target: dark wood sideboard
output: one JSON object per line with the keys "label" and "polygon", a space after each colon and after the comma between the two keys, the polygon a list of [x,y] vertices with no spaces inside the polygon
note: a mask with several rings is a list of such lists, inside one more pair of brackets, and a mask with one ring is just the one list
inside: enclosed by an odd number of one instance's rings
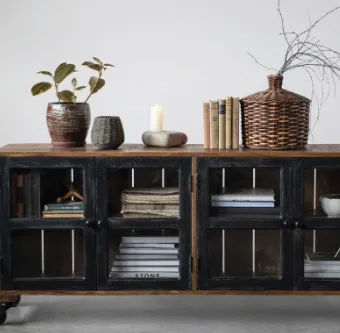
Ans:
{"label": "dark wood sideboard", "polygon": [[[141,145],[124,145],[118,150],[98,150],[89,144],[85,148],[57,149],[47,144],[14,144],[0,148],[1,205],[0,228],[0,322],[6,321],[6,309],[18,305],[21,295],[98,295],[219,294],[327,295],[340,294],[340,277],[311,277],[305,271],[305,252],[334,254],[340,246],[340,218],[328,218],[323,211],[319,199],[322,194],[340,193],[340,145],[309,145],[305,150],[279,151],[262,151],[245,149],[231,150],[206,150],[200,145],[187,145],[183,147],[166,149],[148,148]],[[152,276],[129,278],[113,278],[110,273],[121,239],[126,236],[174,236],[179,238],[178,253],[180,262],[178,278],[159,278]],[[123,190],[132,187],[175,187],[179,189],[180,205],[178,217],[127,218],[121,215],[121,195]],[[224,189],[255,187],[273,188],[275,195],[275,206],[270,208],[231,208],[211,207],[211,194],[218,193]],[[74,182],[81,187],[84,198],[84,218],[43,218],[41,212],[45,204],[63,195],[70,170],[73,172]]]}

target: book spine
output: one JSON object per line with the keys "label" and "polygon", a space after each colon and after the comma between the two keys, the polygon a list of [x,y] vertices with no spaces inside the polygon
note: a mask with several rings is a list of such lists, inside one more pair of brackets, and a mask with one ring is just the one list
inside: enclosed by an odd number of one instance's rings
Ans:
{"label": "book spine", "polygon": [[120,251],[121,254],[178,254],[178,249],[170,249],[152,248],[121,248]]}
{"label": "book spine", "polygon": [[226,147],[226,101],[224,100],[219,100],[219,144],[218,148],[223,151]]}
{"label": "book spine", "polygon": [[226,96],[226,127],[225,131],[226,135],[226,149],[231,149],[232,147],[232,104],[232,97],[228,96],[227,98]]}
{"label": "book spine", "polygon": [[175,248],[175,244],[149,244],[141,243],[137,244],[131,243],[121,243],[120,246],[120,248],[141,248],[145,247],[150,248],[168,248],[173,249]]}
{"label": "book spine", "polygon": [[126,237],[122,237],[122,243],[168,243],[179,243],[179,237],[165,236],[158,236],[160,237],[155,236],[147,237],[149,236],[142,237],[144,236],[124,236]]}
{"label": "book spine", "polygon": [[75,210],[76,211],[83,210],[84,206],[83,203],[79,203],[79,204],[70,205],[64,204],[66,205],[60,204],[45,204],[44,206],[44,210],[47,211],[71,211]]}
{"label": "book spine", "polygon": [[83,214],[77,214],[79,213],[71,214],[53,214],[43,213],[42,216],[44,218],[82,218],[83,216]]}
{"label": "book spine", "polygon": [[204,147],[205,149],[209,149],[210,147],[210,106],[209,102],[203,102],[203,115],[204,133]]}
{"label": "book spine", "polygon": [[178,259],[178,256],[174,254],[117,254],[115,257],[115,259],[120,260],[124,259],[133,260],[144,260],[146,259],[151,260],[149,259],[167,260],[169,259],[174,260]]}
{"label": "book spine", "polygon": [[219,105],[218,101],[211,101],[210,104],[210,148],[214,149],[218,149],[219,139],[219,132],[218,134],[219,128],[219,123],[218,125],[219,119]]}
{"label": "book spine", "polygon": [[179,261],[178,259],[176,260],[122,260],[114,261],[113,266],[179,266]]}
{"label": "book spine", "polygon": [[237,97],[233,99],[232,126],[232,148],[234,149],[238,149],[239,147],[239,98]]}
{"label": "book spine", "polygon": [[155,267],[145,266],[147,265],[138,267],[128,266],[117,266],[119,267],[114,266],[112,267],[111,272],[158,272],[179,272],[179,266],[170,266],[166,267],[162,266]]}
{"label": "book spine", "polygon": [[111,273],[111,278],[126,278],[145,279],[155,279],[164,278],[178,278],[180,277],[179,273],[173,272],[145,272],[141,273],[137,272],[138,273],[132,272],[113,272],[115,273]]}

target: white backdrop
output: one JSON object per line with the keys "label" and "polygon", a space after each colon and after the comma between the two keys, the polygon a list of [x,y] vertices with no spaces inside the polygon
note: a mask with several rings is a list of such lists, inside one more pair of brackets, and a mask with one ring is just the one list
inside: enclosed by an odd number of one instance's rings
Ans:
{"label": "white backdrop", "polygon": [[[190,143],[203,143],[202,116],[202,101],[232,95],[242,97],[267,87],[267,75],[271,73],[256,64],[246,52],[250,51],[269,67],[279,67],[283,60],[285,45],[283,38],[279,36],[280,26],[276,0],[110,0],[0,0],[0,71],[1,75],[0,86],[0,144],[27,142],[50,142],[45,119],[47,102],[56,100],[52,91],[32,98],[30,91],[31,85],[45,78],[35,73],[40,70],[53,70],[60,63],[65,61],[79,65],[94,56],[112,63],[117,67],[104,72],[107,87],[89,99],[93,117],[101,115],[119,115],[124,123],[127,143],[138,143],[144,130],[149,129],[149,110],[151,105],[158,103],[164,107],[164,129],[185,131],[188,135]],[[339,4],[339,0],[281,0],[288,30],[301,30],[308,26],[307,7],[313,20]],[[313,132],[314,140],[310,139],[310,143],[336,143],[340,141],[339,121],[340,117],[340,92],[336,95],[331,95]],[[340,11],[329,17],[315,29],[315,35],[325,44],[340,51]],[[284,88],[310,97],[311,89],[310,81],[302,69],[285,74]],[[92,71],[84,66],[77,75],[80,84],[86,84]],[[312,115],[314,120],[317,110],[314,104]],[[80,97],[84,99],[88,92],[81,92]]]}

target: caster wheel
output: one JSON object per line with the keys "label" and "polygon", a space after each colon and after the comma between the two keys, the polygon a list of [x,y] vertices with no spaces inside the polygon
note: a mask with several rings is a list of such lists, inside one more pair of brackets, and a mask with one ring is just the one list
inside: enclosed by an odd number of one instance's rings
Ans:
{"label": "caster wheel", "polygon": [[1,325],[5,323],[7,318],[7,314],[5,309],[1,309],[0,312],[0,325]]}

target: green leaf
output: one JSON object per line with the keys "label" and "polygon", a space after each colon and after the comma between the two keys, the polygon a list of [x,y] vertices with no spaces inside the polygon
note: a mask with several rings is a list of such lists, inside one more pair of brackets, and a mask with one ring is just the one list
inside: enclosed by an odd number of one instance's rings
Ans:
{"label": "green leaf", "polygon": [[80,87],[76,87],[75,90],[78,91],[82,90],[88,87],[84,86],[78,86]]}
{"label": "green leaf", "polygon": [[91,89],[91,93],[93,94],[97,92],[105,85],[105,80],[97,78],[98,77],[91,77],[89,81],[89,84]]}
{"label": "green leaf", "polygon": [[72,82],[72,86],[75,88],[77,85],[77,79],[75,78],[73,78],[71,82]]}
{"label": "green leaf", "polygon": [[74,95],[72,91],[66,90],[60,91],[58,95],[61,100],[65,102],[74,102]]}
{"label": "green leaf", "polygon": [[103,65],[102,61],[99,59],[95,57],[92,58],[100,65]]}
{"label": "green leaf", "polygon": [[35,96],[45,92],[49,90],[52,86],[52,84],[48,82],[40,82],[36,84],[31,88],[31,92],[33,96]]}
{"label": "green leaf", "polygon": [[83,62],[82,65],[86,66],[92,69],[97,71],[101,71],[102,70],[102,66],[89,61],[85,61],[87,62]]}
{"label": "green leaf", "polygon": [[66,64],[56,69],[55,74],[55,79],[57,83],[61,83],[65,78],[75,71],[76,66],[72,64]]}
{"label": "green leaf", "polygon": [[106,63],[102,66],[106,66],[115,67],[114,65],[107,63]]}
{"label": "green leaf", "polygon": [[63,66],[67,64],[68,63],[64,62],[60,64],[57,68],[58,69]]}
{"label": "green leaf", "polygon": [[37,73],[37,74],[41,74],[51,76],[53,78],[52,72],[51,74],[49,71],[40,71],[38,72]]}

